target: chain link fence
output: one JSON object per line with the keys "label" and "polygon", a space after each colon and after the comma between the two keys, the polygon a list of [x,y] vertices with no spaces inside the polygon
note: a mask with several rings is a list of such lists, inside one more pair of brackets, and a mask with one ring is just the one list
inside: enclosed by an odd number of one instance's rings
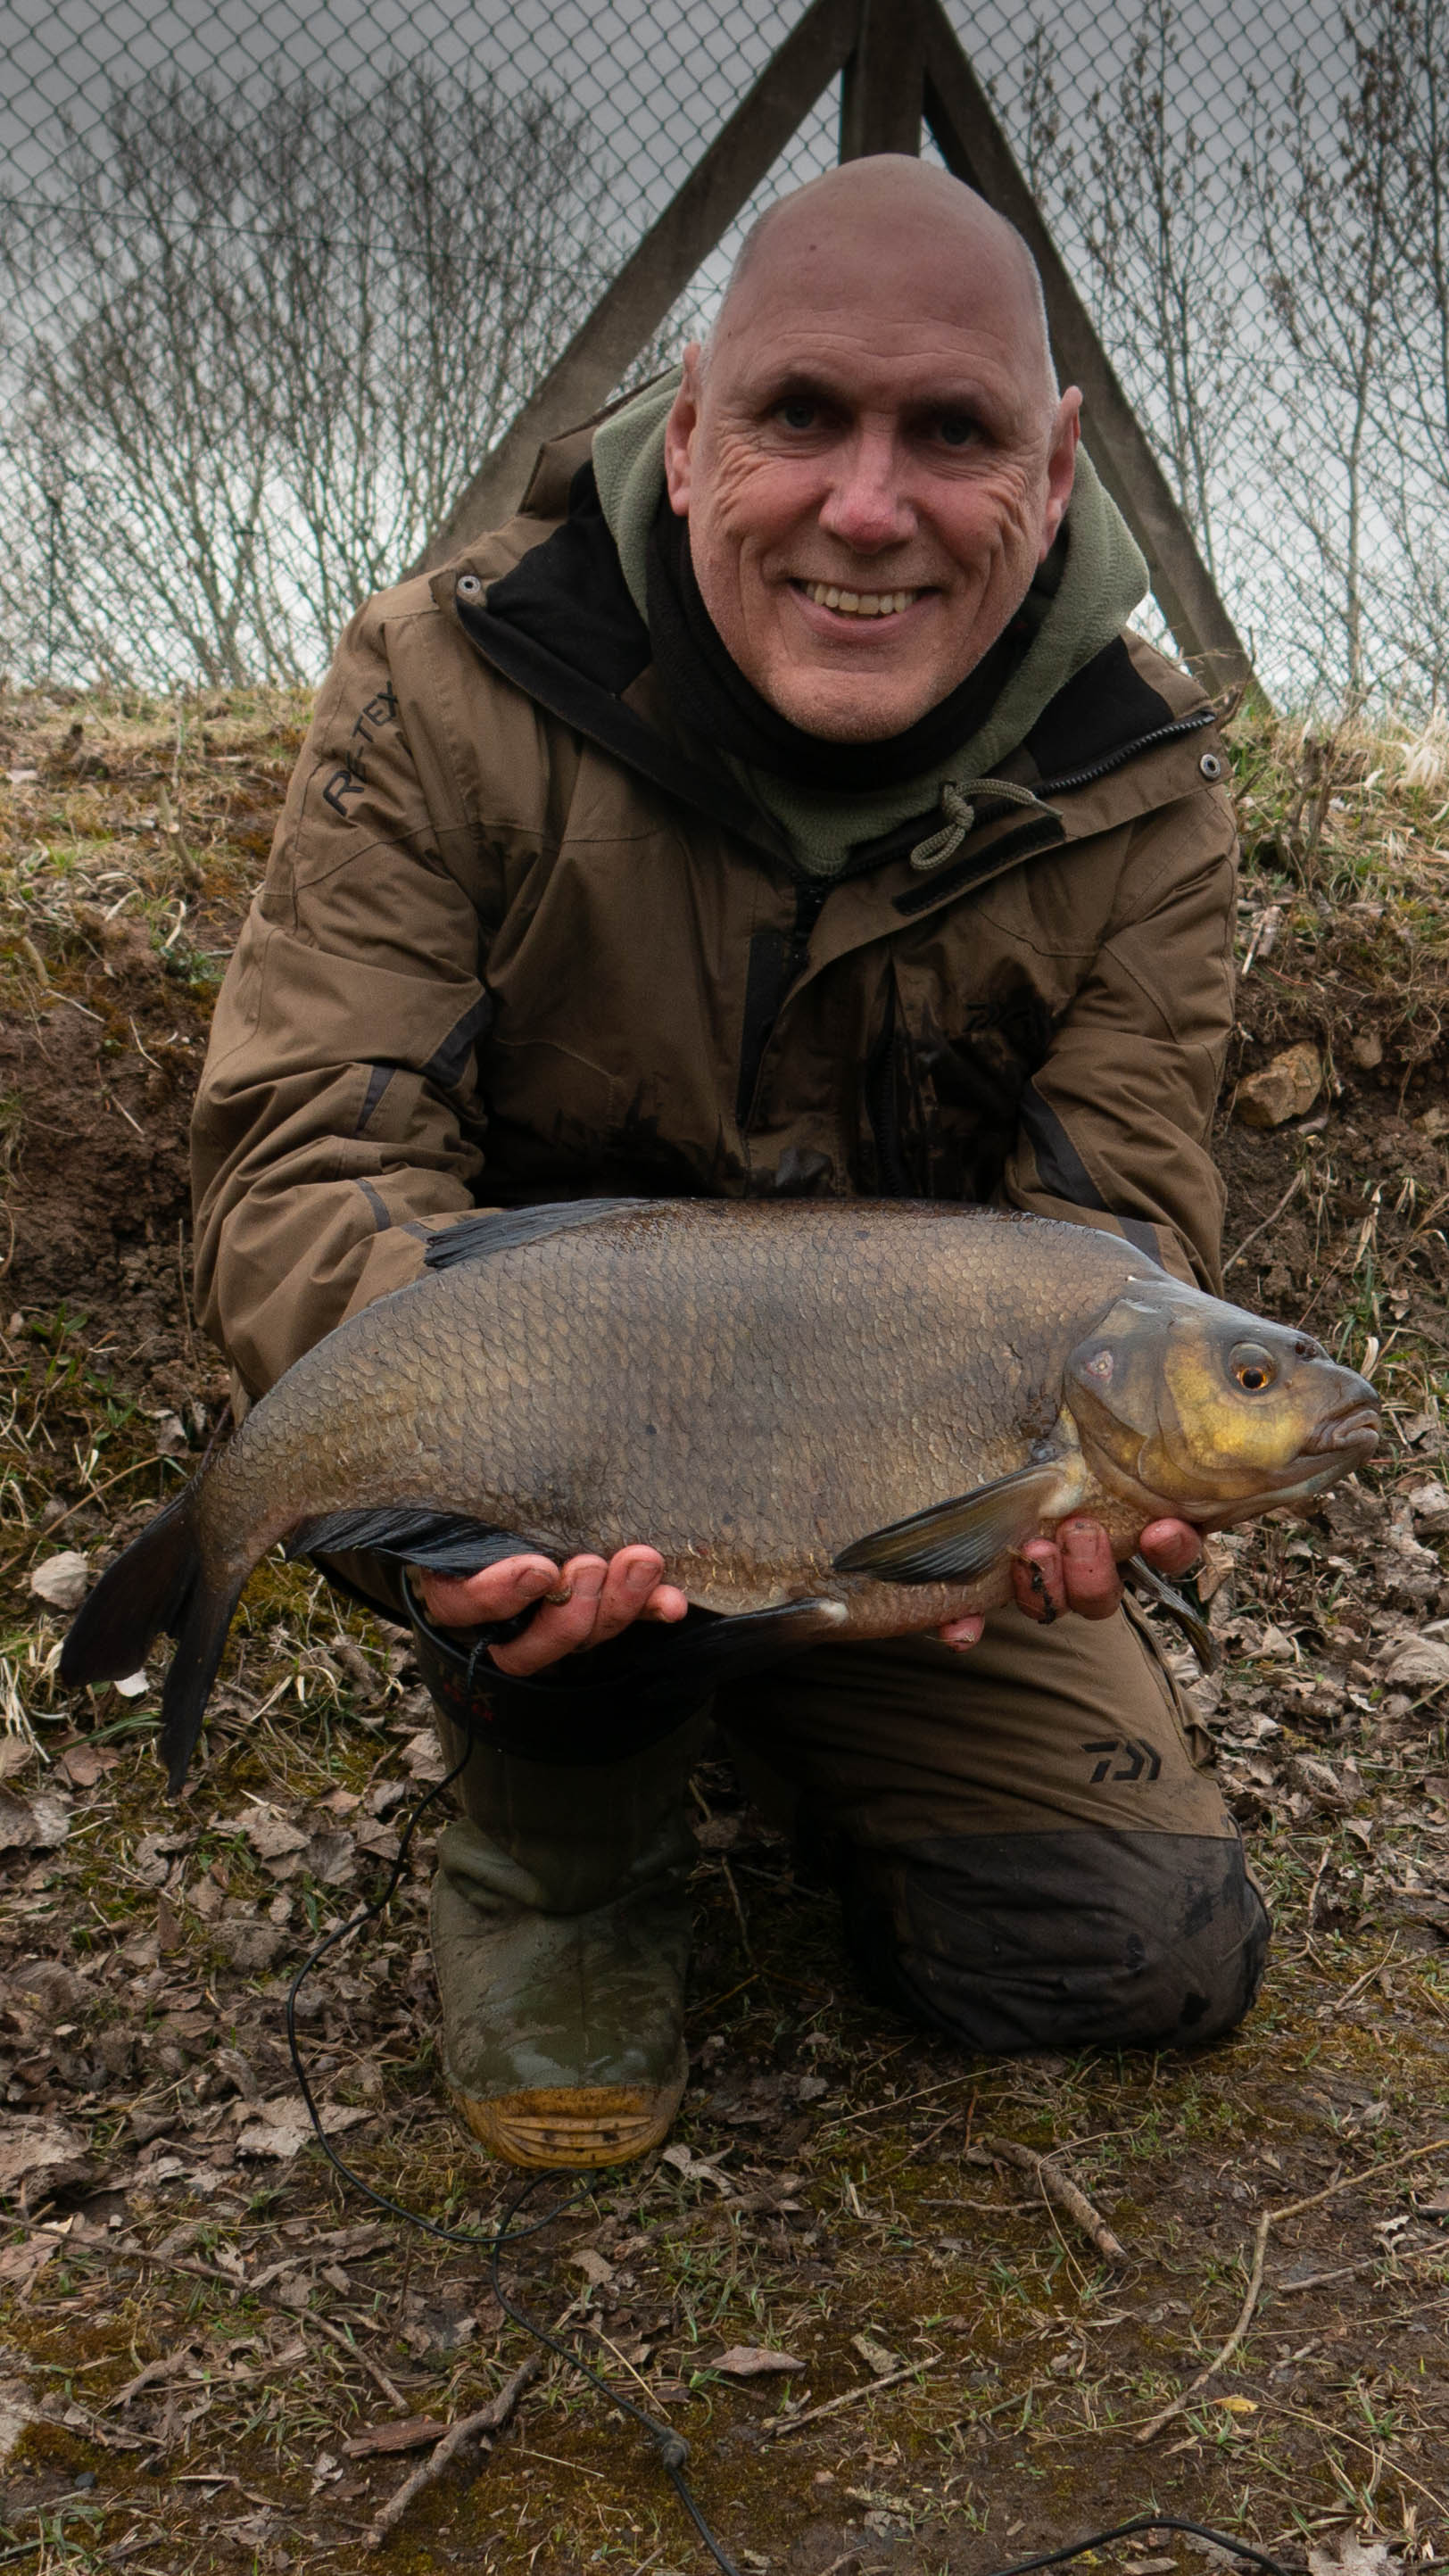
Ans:
{"label": "chain link fence", "polygon": [[[415,558],[471,472],[802,13],[803,0],[522,0],[505,12],[452,0],[309,6],[293,0],[3,0],[0,35],[0,663],[11,675],[164,684],[315,676],[352,607]],[[1443,695],[1449,633],[1449,0],[1116,0],[1039,14],[1028,0],[951,0],[951,15],[1270,691],[1289,704],[1375,699],[1420,715]],[[761,205],[835,160],[838,96],[826,93],[635,372],[657,367],[710,312],[741,231]]]}

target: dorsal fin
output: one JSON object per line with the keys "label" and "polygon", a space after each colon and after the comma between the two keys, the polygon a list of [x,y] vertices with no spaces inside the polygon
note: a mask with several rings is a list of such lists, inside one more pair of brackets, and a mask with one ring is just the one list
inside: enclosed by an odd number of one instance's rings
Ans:
{"label": "dorsal fin", "polygon": [[610,1217],[646,1210],[660,1203],[640,1198],[616,1199],[600,1198],[552,1203],[501,1210],[484,1210],[460,1219],[429,1238],[425,1257],[427,1269],[438,1270],[480,1259],[563,1232],[581,1228]]}

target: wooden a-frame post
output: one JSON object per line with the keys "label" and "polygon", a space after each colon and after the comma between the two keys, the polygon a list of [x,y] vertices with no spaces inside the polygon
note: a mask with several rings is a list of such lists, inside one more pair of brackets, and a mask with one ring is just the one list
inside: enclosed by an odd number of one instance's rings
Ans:
{"label": "wooden a-frame post", "polygon": [[1084,431],[1095,465],[1147,558],[1153,592],[1180,651],[1214,691],[1252,680],[1251,664],[1176,498],[1107,356],[975,72],[938,0],[811,0],[811,4],[466,488],[427,549],[424,564],[437,564],[515,509],[539,444],[600,408],[836,75],[842,75],[839,159],[884,152],[919,153],[924,121],[947,165],[1017,226],[1038,262],[1058,371],[1082,389]]}

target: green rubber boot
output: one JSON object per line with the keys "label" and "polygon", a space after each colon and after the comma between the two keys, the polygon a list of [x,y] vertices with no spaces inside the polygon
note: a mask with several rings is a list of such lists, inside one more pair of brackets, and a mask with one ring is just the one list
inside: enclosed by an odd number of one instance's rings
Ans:
{"label": "green rubber boot", "polygon": [[[690,1932],[686,1881],[696,1853],[685,1816],[685,1791],[701,1730],[692,1724],[618,1763],[583,1766],[528,1759],[478,1744],[459,1785],[467,1815],[449,1824],[440,1839],[431,1908],[431,1942],[442,2009],[445,2075],[455,2099],[480,2143],[515,2166],[596,2167],[640,2155],[666,2137],[685,2087],[684,1994]],[[438,1727],[451,1763],[463,1744],[441,1715]]]}

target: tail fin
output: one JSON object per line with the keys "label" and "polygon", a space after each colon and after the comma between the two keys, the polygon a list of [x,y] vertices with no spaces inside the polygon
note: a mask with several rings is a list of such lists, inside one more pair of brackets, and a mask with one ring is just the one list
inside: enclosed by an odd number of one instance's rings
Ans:
{"label": "tail fin", "polygon": [[163,1690],[160,1742],[173,1795],[180,1789],[201,1729],[203,1715],[242,1585],[220,1593],[207,1584],[198,1541],[195,1483],[155,1517],[107,1571],[81,1607],[66,1637],[60,1660],[60,1678],[67,1687],[118,1679],[139,1670],[156,1636],[164,1630],[179,1641]]}

